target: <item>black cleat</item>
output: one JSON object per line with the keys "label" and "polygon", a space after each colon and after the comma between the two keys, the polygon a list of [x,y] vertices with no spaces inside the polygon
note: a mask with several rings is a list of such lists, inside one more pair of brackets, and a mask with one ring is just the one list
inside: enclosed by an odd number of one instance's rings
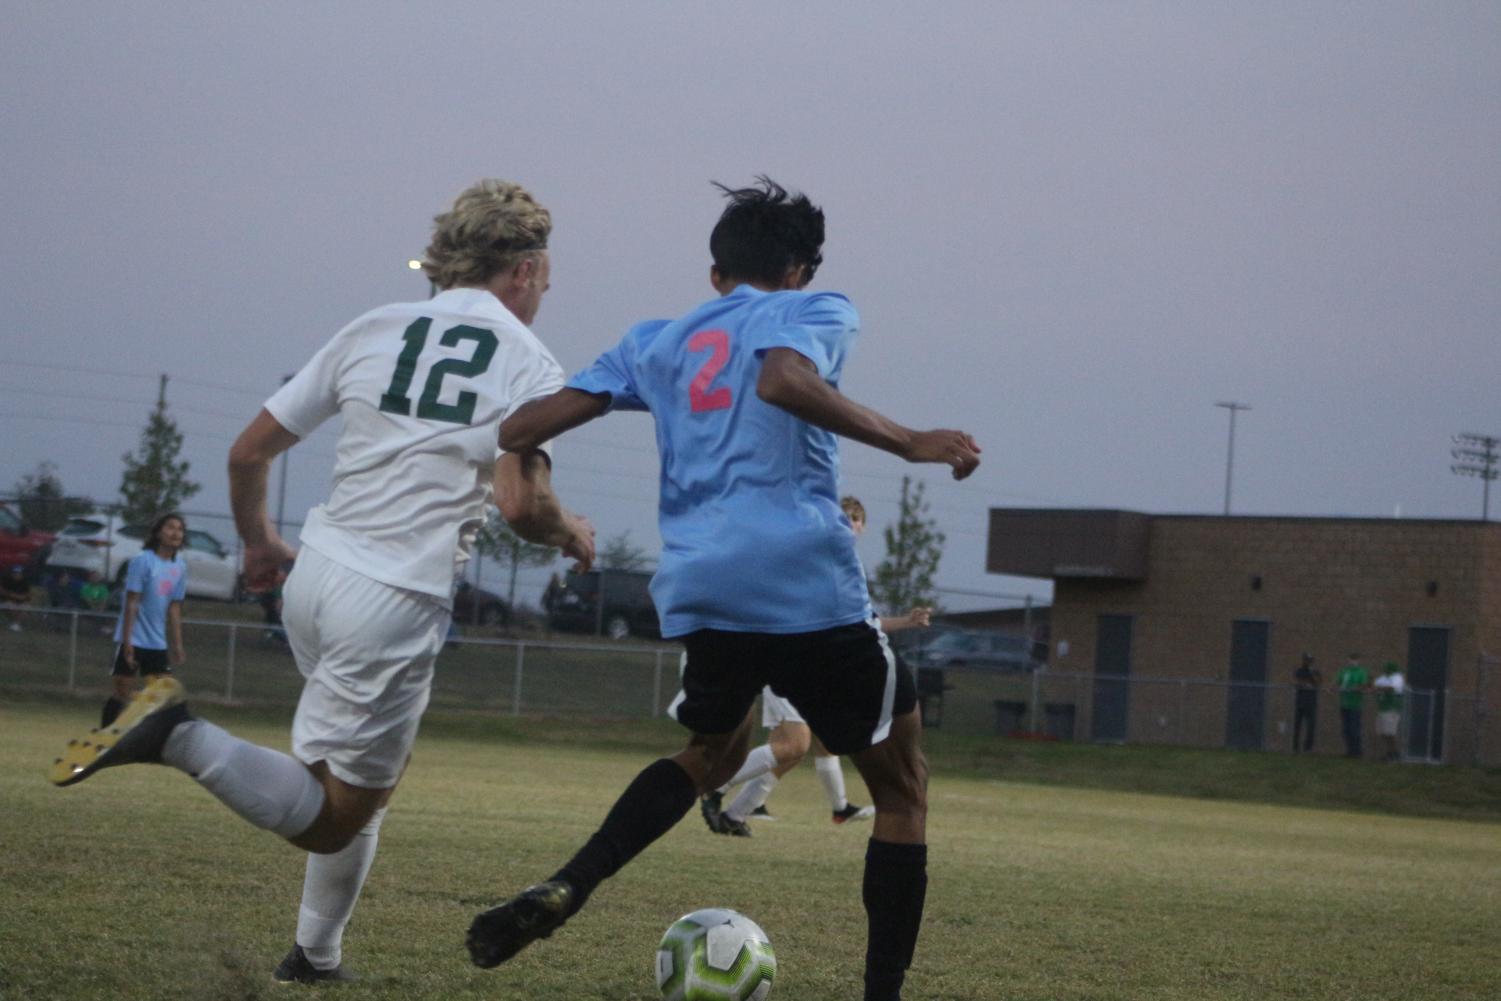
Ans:
{"label": "black cleat", "polygon": [[863,807],[848,803],[844,809],[832,812],[832,820],[834,824],[841,825],[851,821],[860,821],[867,820],[874,816],[875,808],[868,806]]}
{"label": "black cleat", "polygon": [[560,880],[554,880],[531,886],[507,902],[479,914],[471,924],[466,941],[473,964],[485,968],[495,967],[509,959],[537,939],[549,937],[570,917],[575,894],[572,885]]}
{"label": "black cleat", "polygon": [[701,813],[709,829],[715,833],[723,833],[719,826],[722,813],[722,804],[723,794],[717,790],[701,797],[700,802]]}
{"label": "black cleat", "polygon": [[342,965],[326,970],[314,967],[300,945],[294,945],[293,949],[284,957],[273,972],[273,979],[279,983],[289,983],[312,984],[336,982],[350,982],[358,979],[355,975],[345,970]]}
{"label": "black cleat", "polygon": [[719,817],[719,825],[716,829],[716,833],[722,834],[734,837],[752,837],[752,832],[744,820],[737,819],[727,814],[721,813]]}
{"label": "black cleat", "polygon": [[161,676],[152,680],[129,704],[110,726],[92,729],[86,736],[70,740],[62,755],[54,760],[49,773],[49,780],[60,787],[75,784],[104,768],[131,763],[160,763],[161,751],[172,729],[180,723],[192,718],[183,702],[185,695],[182,685],[172,676]]}
{"label": "black cleat", "polygon": [[771,814],[764,804],[755,808],[747,819],[750,820],[759,820],[774,821],[778,818]]}

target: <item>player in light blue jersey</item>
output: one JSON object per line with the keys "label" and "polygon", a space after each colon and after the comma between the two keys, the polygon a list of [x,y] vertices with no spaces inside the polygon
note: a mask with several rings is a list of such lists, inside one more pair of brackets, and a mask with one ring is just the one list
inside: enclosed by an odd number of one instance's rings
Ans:
{"label": "player in light blue jersey", "polygon": [[186,565],[180,553],[186,534],[185,520],[176,512],[160,515],[150,527],[141,553],[130,559],[125,576],[124,599],[113,637],[117,645],[111,671],[113,690],[102,710],[100,728],[109,727],[133,697],[138,675],[147,684],[185,662],[181,615],[187,580]]}
{"label": "player in light blue jersey", "polygon": [[839,511],[837,435],[853,438],[913,461],[949,464],[960,479],[979,465],[979,447],[968,434],[951,430],[916,432],[843,397],[837,385],[860,322],[850,301],[837,294],[804,292],[822,259],[823,213],[763,177],[757,187],[725,191],[730,202],[711,235],[711,282],[720,295],[677,320],[642,323],[558,393],[526,405],[502,423],[502,443],[508,450],[528,450],[611,409],[646,409],[653,414],[661,460],[660,526],[665,548],[652,588],[665,636],[683,639],[686,655],[675,717],[694,734],[682,753],[655,762],[636,777],[587,844],[555,876],[475,918],[467,941],[475,964],[493,967],[563,924],[599,884],[682,819],[700,796],[732,777],[749,750],[750,707],[764,685],[791,702],[831,753],[851,755],[872,793],[877,811],[866,860],[863,894],[870,925],[865,977],[867,1001],[897,1000],[918,935],[926,884],[926,778],[913,680],[895,661],[870,605],[849,522]]}

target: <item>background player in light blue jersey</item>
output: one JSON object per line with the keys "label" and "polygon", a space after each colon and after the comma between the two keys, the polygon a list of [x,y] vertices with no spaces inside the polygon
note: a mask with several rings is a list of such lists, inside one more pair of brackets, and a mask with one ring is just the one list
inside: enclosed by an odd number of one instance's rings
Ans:
{"label": "background player in light blue jersey", "polygon": [[137,676],[148,683],[185,662],[181,617],[187,579],[186,564],[179,554],[185,539],[185,522],[181,514],[171,513],[160,516],[152,525],[140,553],[130,560],[126,569],[122,609],[113,637],[117,646],[111,669],[113,691],[102,710],[100,728],[110,726],[134,695]]}
{"label": "background player in light blue jersey", "polygon": [[979,465],[979,447],[967,433],[950,430],[916,432],[845,398],[836,386],[859,325],[853,305],[837,293],[803,293],[821,261],[823,213],[763,177],[757,187],[725,192],[730,202],[711,235],[711,281],[720,296],[677,320],[642,323],[556,394],[524,406],[502,424],[503,447],[524,451],[612,409],[648,409],[654,417],[661,464],[660,526],[665,548],[652,587],[664,634],[684,641],[683,691],[674,716],[694,733],[684,751],[646,767],[615,803],[598,832],[553,878],[476,917],[468,936],[471,957],[480,966],[495,966],[568,920],[596,887],[678,822],[702,795],[732,777],[748,751],[751,705],[764,685],[789,700],[831,753],[852,755],[878,808],[866,860],[863,894],[870,926],[865,976],[867,1001],[898,999],[920,926],[926,883],[926,778],[913,680],[899,669],[871,608],[850,525],[841,515],[837,487],[839,434],[919,462],[946,463],[960,479]]}

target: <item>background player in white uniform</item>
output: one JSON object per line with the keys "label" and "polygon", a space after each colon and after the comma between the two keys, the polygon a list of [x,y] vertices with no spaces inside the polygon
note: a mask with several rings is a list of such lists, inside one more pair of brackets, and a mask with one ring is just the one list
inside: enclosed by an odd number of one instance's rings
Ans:
{"label": "background player in white uniform", "polygon": [[[464,560],[493,492],[510,526],[530,541],[559,547],[586,566],[593,558],[593,527],[560,507],[550,488],[550,462],[544,454],[501,455],[498,424],[513,408],[562,386],[562,371],[528,328],[548,287],[550,216],[524,189],[508,182],[486,179],[462,193],[450,211],[437,217],[424,267],[441,292],[429,301],[386,306],[364,315],[339,332],[256,416],[230,450],[231,501],[245,548],[245,576],[252,589],[274,584],[286,560],[298,557],[284,590],[284,625],[306,683],[293,723],[293,757],[251,744],[185,712],[181,687],[169,677],[148,688],[97,742],[75,742],[54,767],[53,782],[71,784],[106,766],[155,759],[185,771],[249,822],[277,833],[310,852],[295,946],[275,972],[278,980],[348,980],[340,965],[340,938],[370,865],[385,806],[407,762],[429,694],[433,665],[449,627],[456,562]],[[344,418],[330,499],[308,514],[299,555],[278,536],[266,512],[266,484],[273,459],[335,414]]]}
{"label": "background player in white uniform", "polygon": [[[752,750],[741,768],[730,781],[701,800],[701,808],[708,827],[716,833],[749,837],[746,821],[754,816],[769,816],[762,807],[780,779],[796,767],[811,748],[815,751],[815,769],[830,806],[832,822],[839,824],[871,818],[875,808],[849,803],[840,758],[830,753],[816,737],[791,702],[766,687],[762,693],[762,725],[772,730],[766,743]],[[881,629],[886,633],[930,626],[931,609],[917,606],[905,615],[880,617]],[[839,501],[857,539],[866,528],[866,514],[862,503],[853,496],[845,496]],[[720,810],[723,795],[740,783],[746,784],[727,809]]]}

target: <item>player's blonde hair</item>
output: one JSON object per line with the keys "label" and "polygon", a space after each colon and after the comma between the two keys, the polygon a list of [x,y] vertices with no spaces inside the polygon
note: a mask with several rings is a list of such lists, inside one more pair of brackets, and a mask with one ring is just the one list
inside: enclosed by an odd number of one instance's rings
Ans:
{"label": "player's blonde hair", "polygon": [[433,235],[422,262],[423,270],[438,287],[446,289],[461,285],[483,285],[525,257],[546,249],[551,229],[550,212],[519,184],[489,177],[476,183],[457,196],[450,210],[435,217]]}
{"label": "player's blonde hair", "polygon": [[846,495],[840,499],[840,506],[847,517],[852,521],[857,520],[868,521],[865,509],[861,501],[853,495]]}

